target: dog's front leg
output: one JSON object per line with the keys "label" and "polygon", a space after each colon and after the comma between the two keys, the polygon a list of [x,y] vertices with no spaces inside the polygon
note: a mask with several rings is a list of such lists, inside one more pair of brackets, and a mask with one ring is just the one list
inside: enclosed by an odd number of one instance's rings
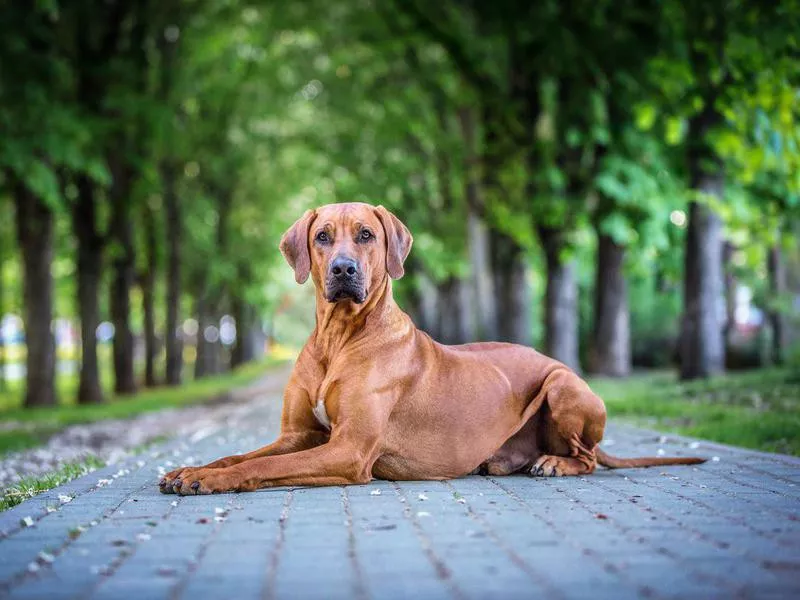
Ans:
{"label": "dog's front leg", "polygon": [[297,366],[285,390],[281,421],[281,433],[276,441],[261,448],[245,454],[228,456],[199,467],[181,467],[166,474],[158,483],[161,493],[178,493],[185,479],[195,472],[203,470],[225,468],[260,457],[286,454],[309,449],[327,442],[329,438],[329,433],[321,430],[311,410],[311,403],[307,391],[298,381]]}
{"label": "dog's front leg", "polygon": [[252,459],[239,464],[221,468],[198,468],[186,474],[178,491],[182,495],[206,494],[233,491],[252,491],[261,488],[288,485],[320,486],[365,483],[372,479],[371,468],[377,458],[377,444],[351,443],[340,438],[318,447],[293,453]]}
{"label": "dog's front leg", "polygon": [[219,459],[201,467],[181,467],[166,474],[159,482],[159,488],[162,493],[177,493],[183,482],[194,472],[207,469],[218,469],[240,464],[244,462],[262,457],[280,455],[301,451],[321,445],[328,441],[330,435],[326,432],[313,431],[283,432],[276,441],[263,447],[248,453],[230,456]]}

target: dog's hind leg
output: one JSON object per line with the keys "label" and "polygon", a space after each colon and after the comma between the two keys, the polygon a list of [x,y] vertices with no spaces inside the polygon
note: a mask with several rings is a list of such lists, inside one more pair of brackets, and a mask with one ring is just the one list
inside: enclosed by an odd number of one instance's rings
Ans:
{"label": "dog's hind leg", "polygon": [[545,402],[540,411],[540,428],[538,433],[541,454],[536,460],[530,470],[532,476],[559,476],[588,474],[594,471],[597,464],[595,448],[602,438],[606,420],[606,411],[602,400],[591,391],[586,383],[573,373],[565,369],[555,373],[548,378]]}

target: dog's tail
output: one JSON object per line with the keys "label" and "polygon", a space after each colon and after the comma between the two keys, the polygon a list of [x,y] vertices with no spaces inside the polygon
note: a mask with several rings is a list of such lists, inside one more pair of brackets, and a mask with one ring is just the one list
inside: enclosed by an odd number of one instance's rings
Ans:
{"label": "dog's tail", "polygon": [[599,464],[611,469],[624,468],[633,468],[657,466],[678,465],[691,465],[704,463],[708,459],[696,457],[653,457],[631,458],[619,458],[610,455],[601,450],[598,445],[595,449],[596,458]]}

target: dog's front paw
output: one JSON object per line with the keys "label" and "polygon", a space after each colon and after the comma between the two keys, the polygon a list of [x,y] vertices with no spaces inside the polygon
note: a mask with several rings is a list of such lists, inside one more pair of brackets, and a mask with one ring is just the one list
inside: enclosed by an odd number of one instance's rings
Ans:
{"label": "dog's front paw", "polygon": [[181,467],[166,474],[159,482],[159,488],[161,492],[166,494],[179,493],[186,476],[195,471],[202,469],[202,467]]}
{"label": "dog's front paw", "polygon": [[175,493],[182,495],[200,495],[229,492],[245,491],[241,476],[235,470],[224,468],[191,468],[180,472],[180,484],[175,487]]}

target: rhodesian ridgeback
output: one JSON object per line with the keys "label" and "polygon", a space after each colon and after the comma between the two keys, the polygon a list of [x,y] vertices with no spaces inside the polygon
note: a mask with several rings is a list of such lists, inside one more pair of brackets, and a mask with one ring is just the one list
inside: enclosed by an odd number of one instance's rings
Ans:
{"label": "rhodesian ridgeback", "polygon": [[455,346],[442,345],[415,327],[410,317],[399,308],[392,295],[392,280],[402,277],[413,237],[404,224],[384,207],[348,202],[307,211],[282,237],[280,248],[301,284],[311,275],[316,291],[316,327],[301,352],[285,391],[280,435],[275,442],[250,453],[223,458],[202,467],[184,467],[170,472],[159,484],[164,493],[203,494],[231,491],[249,491],[271,486],[364,484],[374,478],[393,480],[443,480],[478,472],[497,476],[525,472],[537,477],[591,474],[598,463],[610,468],[701,463],[702,458],[614,458],[599,449],[607,417],[604,403],[581,378],[563,364],[528,347],[505,343],[477,343]]}

